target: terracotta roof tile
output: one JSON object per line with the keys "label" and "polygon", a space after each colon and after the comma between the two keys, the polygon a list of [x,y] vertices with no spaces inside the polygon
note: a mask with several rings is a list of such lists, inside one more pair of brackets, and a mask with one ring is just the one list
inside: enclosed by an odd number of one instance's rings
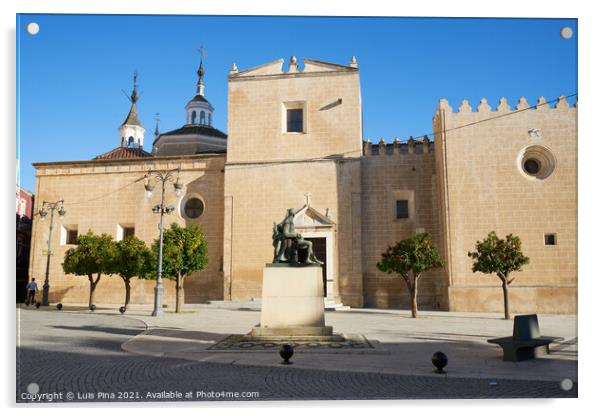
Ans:
{"label": "terracotta roof tile", "polygon": [[92,160],[102,160],[121,159],[125,159],[144,158],[153,157],[151,154],[145,151],[141,148],[118,147],[110,151],[97,156]]}

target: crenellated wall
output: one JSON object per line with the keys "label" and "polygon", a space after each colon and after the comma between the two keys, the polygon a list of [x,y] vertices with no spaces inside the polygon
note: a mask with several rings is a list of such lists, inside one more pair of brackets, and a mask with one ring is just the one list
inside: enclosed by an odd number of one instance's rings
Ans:
{"label": "crenellated wall", "polygon": [[[433,143],[426,137],[420,140],[409,139],[406,143],[396,139],[390,144],[381,139],[378,144],[373,144],[368,140],[364,142],[364,156],[361,161],[362,167],[362,260],[365,305],[369,307],[390,308],[409,307],[409,297],[406,285],[398,275],[382,273],[375,267],[387,247],[418,232],[430,232],[437,247],[442,247],[442,238],[438,214],[437,183],[435,173],[435,159]],[[438,270],[424,274],[419,283],[418,302],[421,309],[447,309],[447,287],[443,271]],[[409,199],[409,219],[396,219],[396,199]]]}
{"label": "crenellated wall", "polygon": [[[436,173],[440,188],[439,203],[451,310],[486,311],[503,311],[500,281],[495,276],[472,272],[468,252],[493,229],[502,237],[511,232],[521,238],[524,252],[531,260],[522,272],[514,273],[516,279],[510,290],[511,312],[576,313],[577,302],[577,104],[572,107],[562,95],[550,105],[542,96],[533,109],[523,97],[512,110],[503,97],[494,112],[484,98],[474,112],[466,100],[455,113],[446,100],[441,100],[434,119]],[[544,245],[545,234],[555,234],[556,245]],[[528,159],[536,160],[530,164],[533,173],[528,173],[525,164]]]}

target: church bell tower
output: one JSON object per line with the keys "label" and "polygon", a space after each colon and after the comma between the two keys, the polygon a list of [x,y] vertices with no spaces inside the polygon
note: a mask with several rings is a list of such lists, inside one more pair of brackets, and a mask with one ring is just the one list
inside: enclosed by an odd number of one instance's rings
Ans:
{"label": "church bell tower", "polygon": [[144,141],[144,136],[145,130],[137,114],[136,102],[138,101],[139,97],[137,93],[137,73],[134,73],[134,80],[133,89],[129,99],[131,103],[131,108],[125,120],[119,128],[120,139],[121,147],[138,148],[142,148]]}
{"label": "church bell tower", "polygon": [[190,100],[186,106],[186,112],[187,116],[186,125],[198,125],[212,127],[212,114],[214,109],[210,102],[205,98],[204,93],[205,84],[204,83],[204,71],[202,57],[197,71],[198,79],[196,87],[196,95]]}

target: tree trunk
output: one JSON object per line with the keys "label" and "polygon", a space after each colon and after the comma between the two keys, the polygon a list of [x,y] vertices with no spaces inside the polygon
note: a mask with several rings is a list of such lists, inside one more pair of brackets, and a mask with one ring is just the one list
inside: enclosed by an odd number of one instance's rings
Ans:
{"label": "tree trunk", "polygon": [[508,289],[509,289],[507,280],[505,277],[503,280],[502,278],[502,283],[504,302],[504,309],[505,319],[507,320],[511,319],[509,308],[509,304]]}
{"label": "tree trunk", "polygon": [[411,306],[412,318],[417,318],[417,288],[415,283],[411,289],[410,288],[411,302],[412,300]]}
{"label": "tree trunk", "polygon": [[408,276],[404,279],[407,285],[411,303],[411,310],[412,318],[417,318],[417,278],[414,276]]}
{"label": "tree trunk", "polygon": [[182,279],[179,274],[176,277],[176,313],[180,313],[180,290],[182,287]]}
{"label": "tree trunk", "polygon": [[179,274],[176,278],[176,305],[175,312],[178,313],[180,312],[180,308],[183,303],[182,295],[183,295],[182,287],[183,285],[183,278]]}
{"label": "tree trunk", "polygon": [[125,297],[125,301],[124,305],[127,309],[128,304],[129,306],[130,298],[130,279],[127,279],[123,278],[125,286],[126,292]]}
{"label": "tree trunk", "polygon": [[93,278],[91,274],[89,275],[88,275],[90,287],[89,292],[89,308],[93,303],[94,305],[94,297],[96,285]]}

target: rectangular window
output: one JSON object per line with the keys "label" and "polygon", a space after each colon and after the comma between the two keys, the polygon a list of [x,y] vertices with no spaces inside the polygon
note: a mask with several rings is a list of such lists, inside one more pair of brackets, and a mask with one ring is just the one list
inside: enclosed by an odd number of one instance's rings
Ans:
{"label": "rectangular window", "polygon": [[303,109],[286,109],[287,123],[287,132],[303,132]]}
{"label": "rectangular window", "polygon": [[120,241],[134,236],[135,234],[135,226],[133,223],[129,223],[125,224],[124,223],[120,224],[117,224],[116,231],[115,239],[116,241]]}
{"label": "rectangular window", "polygon": [[133,227],[124,227],[123,230],[123,239],[126,239],[134,236],[135,234],[135,228]]}
{"label": "rectangular window", "polygon": [[77,244],[78,230],[78,226],[75,224],[68,225],[62,224],[60,230],[60,245],[72,245]]}
{"label": "rectangular window", "polygon": [[78,230],[76,229],[68,229],[67,231],[66,240],[66,244],[77,244],[78,232]]}
{"label": "rectangular window", "polygon": [[402,200],[397,200],[396,203],[396,218],[399,219],[405,219],[409,218],[409,201],[404,199]]}
{"label": "rectangular window", "polygon": [[544,241],[545,245],[556,245],[556,234],[545,234],[544,237]]}

